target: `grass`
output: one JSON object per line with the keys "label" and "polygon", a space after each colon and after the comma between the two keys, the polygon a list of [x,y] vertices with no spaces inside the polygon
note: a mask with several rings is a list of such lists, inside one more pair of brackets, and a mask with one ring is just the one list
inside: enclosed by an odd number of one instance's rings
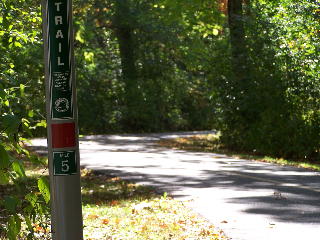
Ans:
{"label": "grass", "polygon": [[[82,169],[81,175],[84,229],[84,239],[89,240],[117,240],[115,239],[140,240],[146,239],[155,240],[163,240],[170,239],[174,240],[201,239],[221,240],[226,239],[223,232],[218,229],[203,218],[195,213],[183,202],[172,199],[165,193],[160,195],[153,188],[135,184],[116,177],[108,176],[101,173]],[[47,170],[29,165],[26,172],[28,178],[26,182],[32,189],[36,189],[36,181],[39,176],[48,175]],[[33,225],[38,239],[50,239],[49,229],[45,229],[39,225]],[[15,190],[12,185],[0,186],[0,196],[1,198]],[[0,212],[4,211],[0,205]],[[22,235],[21,239],[25,239]]]}
{"label": "grass", "polygon": [[168,139],[160,140],[158,143],[160,146],[192,151],[209,152],[213,152],[227,155],[228,156],[236,158],[246,159],[283,165],[292,166],[309,169],[317,171],[320,171],[320,164],[302,159],[298,161],[296,160],[289,160],[281,158],[275,158],[268,156],[262,156],[257,154],[251,153],[238,152],[228,149],[220,142],[218,134],[209,134],[207,135],[199,135],[191,137],[184,138]]}
{"label": "grass", "polygon": [[217,230],[214,226],[193,212],[182,202],[172,199],[165,194],[161,195],[156,194],[155,190],[152,188],[134,184],[116,177],[112,177],[89,171],[83,173],[83,178],[91,180],[82,181],[83,204],[84,220],[84,235],[87,240],[110,239],[126,239],[130,240],[153,239],[210,239],[215,240],[222,239],[226,239],[221,231]]}

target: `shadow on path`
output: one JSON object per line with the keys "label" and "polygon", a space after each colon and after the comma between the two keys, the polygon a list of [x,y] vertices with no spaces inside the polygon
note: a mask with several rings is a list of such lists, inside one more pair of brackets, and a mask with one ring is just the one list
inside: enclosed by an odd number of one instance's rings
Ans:
{"label": "shadow on path", "polygon": [[[204,213],[208,219],[219,211],[223,211],[222,208],[234,210],[235,218],[245,215],[256,216],[283,223],[309,224],[320,227],[320,177],[318,172],[292,167],[288,167],[259,162],[231,158],[222,154],[191,152],[167,149],[157,146],[156,141],[165,138],[171,138],[179,136],[179,134],[130,134],[126,135],[90,136],[82,138],[80,143],[81,155],[81,165],[101,172],[105,174],[117,176],[143,184],[155,186],[161,192],[165,191],[178,198],[201,199],[201,203],[208,205],[200,207],[207,208]],[[35,149],[43,152],[45,146],[40,146],[36,144]],[[181,136],[191,135],[196,133],[189,133]]]}

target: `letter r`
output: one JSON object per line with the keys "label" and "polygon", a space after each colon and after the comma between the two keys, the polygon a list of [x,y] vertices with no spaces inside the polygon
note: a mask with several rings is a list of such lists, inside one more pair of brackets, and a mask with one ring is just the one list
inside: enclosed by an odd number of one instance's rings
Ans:
{"label": "letter r", "polygon": [[55,16],[55,25],[57,25],[61,24],[62,26],[62,16]]}

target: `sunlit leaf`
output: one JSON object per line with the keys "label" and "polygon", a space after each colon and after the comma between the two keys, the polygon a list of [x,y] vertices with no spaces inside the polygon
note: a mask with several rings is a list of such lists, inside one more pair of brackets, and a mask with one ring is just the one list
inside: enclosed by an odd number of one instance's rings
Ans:
{"label": "sunlit leaf", "polygon": [[22,44],[20,42],[16,41],[14,42],[14,46],[18,47],[22,47]]}
{"label": "sunlit leaf", "polygon": [[42,178],[38,179],[38,188],[42,195],[45,200],[45,201],[47,204],[50,200],[50,189],[49,182],[46,177],[40,177]]}
{"label": "sunlit leaf", "polygon": [[18,176],[23,178],[26,177],[25,171],[23,166],[21,162],[17,160],[13,162],[12,165],[13,170],[18,174]]}
{"label": "sunlit leaf", "polygon": [[217,36],[219,34],[219,30],[217,29],[213,29],[212,31],[213,35]]}
{"label": "sunlit leaf", "polygon": [[35,207],[38,200],[38,196],[34,193],[28,193],[25,197],[26,200],[30,202],[28,203],[30,203],[32,207]]}
{"label": "sunlit leaf", "polygon": [[29,110],[28,113],[28,115],[31,119],[34,115],[34,111],[33,110]]}
{"label": "sunlit leaf", "polygon": [[25,96],[25,85],[24,84],[20,84],[20,94],[22,97]]}

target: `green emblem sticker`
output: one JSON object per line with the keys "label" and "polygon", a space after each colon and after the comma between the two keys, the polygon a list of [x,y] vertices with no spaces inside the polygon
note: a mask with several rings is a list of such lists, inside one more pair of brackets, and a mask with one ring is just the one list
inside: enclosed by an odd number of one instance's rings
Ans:
{"label": "green emblem sticker", "polygon": [[54,150],[53,155],[54,174],[55,176],[68,175],[72,175],[77,173],[77,169],[76,156],[75,151],[63,151],[55,152]]}

